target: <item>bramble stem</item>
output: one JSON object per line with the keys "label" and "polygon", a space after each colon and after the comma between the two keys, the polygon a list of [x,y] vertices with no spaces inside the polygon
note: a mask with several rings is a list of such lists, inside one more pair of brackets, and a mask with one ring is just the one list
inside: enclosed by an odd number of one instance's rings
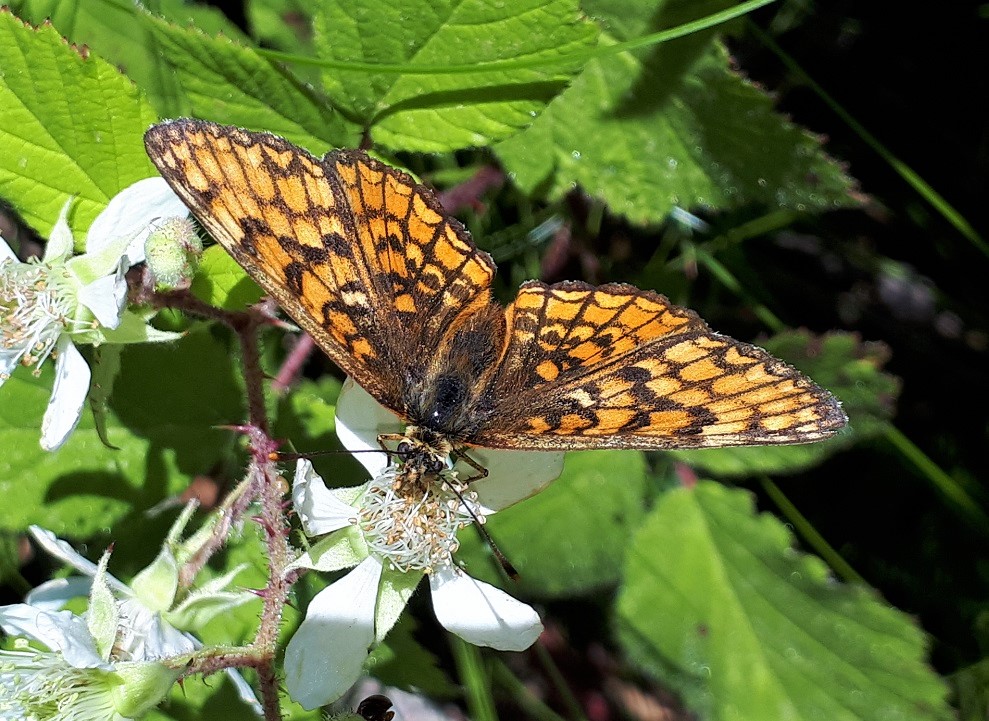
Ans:
{"label": "bramble stem", "polygon": [[288,539],[290,529],[283,505],[278,469],[271,457],[278,445],[269,435],[270,426],[266,410],[257,329],[273,321],[264,314],[251,310],[240,312],[227,311],[205,304],[187,291],[151,295],[150,301],[159,307],[176,308],[188,313],[223,323],[234,331],[239,341],[249,420],[247,425],[233,427],[248,438],[250,458],[243,481],[223,500],[224,510],[209,539],[181,570],[180,578],[187,587],[213,554],[225,544],[233,524],[243,516],[252,502],[259,502],[261,512],[255,517],[263,532],[268,557],[268,577],[266,587],[259,592],[263,602],[260,620],[255,637],[248,646],[206,651],[196,654],[188,666],[187,674],[198,673],[208,674],[230,667],[253,667],[259,675],[263,711],[266,721],[281,721],[277,672],[275,664],[279,626],[293,578],[286,578],[285,570],[293,555]]}

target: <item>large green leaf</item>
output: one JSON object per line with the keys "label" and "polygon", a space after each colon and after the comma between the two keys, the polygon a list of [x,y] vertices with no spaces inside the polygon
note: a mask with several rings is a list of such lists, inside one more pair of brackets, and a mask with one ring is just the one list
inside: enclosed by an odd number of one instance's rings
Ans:
{"label": "large green leaf", "polygon": [[708,482],[666,493],[637,535],[627,556],[625,585],[618,600],[618,630],[632,660],[676,687],[691,706],[709,720],[762,721],[769,719],[856,721],[887,719],[927,721],[952,718],[945,701],[947,687],[924,663],[926,637],[909,618],[887,605],[866,589],[837,583],[821,560],[793,551],[791,533],[773,516],[756,514],[749,494]]}
{"label": "large green leaf", "polygon": [[12,204],[22,217],[42,235],[47,235],[68,197],[77,197],[72,224],[77,233],[84,232],[113,195],[130,184],[155,173],[143,150],[142,133],[157,117],[130,81],[106,62],[66,43],[51,25],[33,29],[5,10],[0,10],[0,148],[0,197]]}
{"label": "large green leaf", "polygon": [[801,445],[711,449],[673,452],[676,457],[694,467],[719,476],[748,475],[759,473],[793,473],[814,465],[854,442],[876,436],[892,416],[900,386],[899,379],[881,370],[889,355],[888,349],[883,343],[864,342],[855,334],[839,332],[816,336],[805,330],[783,332],[766,340],[763,344],[768,351],[792,364],[839,397],[849,418],[849,426],[835,437],[822,442]]}
{"label": "large green leaf", "polygon": [[[515,182],[527,193],[542,192],[554,200],[578,186],[606,203],[612,211],[642,223],[662,221],[673,208],[728,208],[752,201],[772,206],[818,211],[852,203],[850,179],[820,150],[820,141],[773,111],[770,97],[733,71],[725,48],[708,31],[665,43],[644,56],[627,53],[590,62],[568,90],[554,100],[529,129],[500,143],[494,150]],[[721,8],[726,3],[628,2],[615,4],[591,3],[590,9],[603,21],[608,31],[601,41],[604,46],[651,31],[668,28]]]}
{"label": "large green leaf", "polygon": [[271,131],[320,155],[331,147],[356,145],[358,138],[357,128],[343,120],[312,90],[287,70],[263,57],[253,48],[223,37],[212,37],[194,28],[184,28],[153,18],[149,22],[163,58],[172,71],[193,115],[224,123]]}
{"label": "large green leaf", "polygon": [[150,0],[144,3],[122,3],[117,0],[16,0],[9,5],[20,17],[37,24],[48,19],[60,33],[73,42],[86,45],[99,55],[125,71],[137,84],[162,115],[171,116],[179,114],[183,108],[178,87],[170,70],[158,60],[158,44],[147,23],[148,9],[182,25],[193,21],[202,30],[213,33],[220,32],[237,39],[243,35],[218,9],[177,0]]}
{"label": "large green leaf", "polygon": [[315,24],[318,55],[329,60],[405,64],[410,70],[423,66],[461,65],[509,60],[530,61],[543,59],[547,63],[535,67],[459,73],[436,71],[420,74],[328,68],[323,74],[324,86],[340,108],[370,130],[376,142],[400,150],[444,151],[473,146],[485,146],[529,124],[551,98],[560,92],[579,67],[573,62],[551,62],[593,42],[596,28],[581,18],[576,0],[518,0],[508,3],[494,3],[483,0],[415,0],[399,3],[383,0],[355,3],[344,0],[324,0]]}
{"label": "large green leaf", "polygon": [[[644,502],[647,492],[646,468],[642,453],[629,451],[588,451],[567,455],[563,474],[546,489],[535,496],[490,517],[485,525],[501,550],[519,571],[521,588],[527,593],[547,597],[562,597],[615,584],[620,580],[620,565],[631,535],[645,513]],[[462,545],[457,557],[465,562],[471,574],[496,583],[499,579],[488,548],[466,529],[460,535]]]}
{"label": "large green leaf", "polygon": [[[213,427],[243,420],[241,393],[226,346],[201,329],[168,348],[156,345],[129,346],[123,354],[122,369],[115,383],[105,424],[109,441],[120,450],[108,448],[101,442],[91,414],[87,412],[67,443],[55,453],[44,452],[39,445],[41,419],[51,391],[52,365],[47,364],[41,378],[33,378],[27,369],[20,369],[3,385],[0,407],[0,437],[4,438],[0,467],[0,492],[7,501],[0,510],[0,529],[22,530],[30,523],[39,523],[61,536],[84,538],[107,528],[132,511],[144,511],[168,497],[182,492],[196,474],[207,473],[230,452],[230,433]],[[211,389],[206,399],[201,388]]]}

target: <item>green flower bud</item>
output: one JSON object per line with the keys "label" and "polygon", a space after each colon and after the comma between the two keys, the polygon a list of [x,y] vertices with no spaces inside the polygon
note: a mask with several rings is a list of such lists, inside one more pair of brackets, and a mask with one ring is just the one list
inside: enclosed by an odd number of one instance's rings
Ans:
{"label": "green flower bud", "polygon": [[164,699],[172,686],[181,675],[181,669],[171,669],[160,663],[148,662],[134,662],[130,663],[118,663],[114,673],[117,682],[112,691],[112,699],[115,710],[125,718],[140,718]]}
{"label": "green flower bud", "polygon": [[170,546],[166,543],[153,562],[137,574],[132,581],[131,586],[140,601],[148,608],[156,612],[164,612],[171,608],[174,602],[178,586],[178,580],[179,568]]}
{"label": "green flower bud", "polygon": [[198,265],[203,248],[201,240],[192,221],[187,218],[174,217],[163,221],[148,237],[145,243],[146,264],[154,279],[156,290],[163,291],[188,288]]}

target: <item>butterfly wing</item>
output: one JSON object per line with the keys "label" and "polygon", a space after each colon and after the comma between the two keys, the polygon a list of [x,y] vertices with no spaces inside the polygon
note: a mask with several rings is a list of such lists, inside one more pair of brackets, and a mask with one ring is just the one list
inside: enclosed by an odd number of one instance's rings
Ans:
{"label": "butterfly wing", "polygon": [[490,393],[496,403],[485,424],[469,441],[482,446],[553,450],[606,447],[633,448],[688,448],[809,442],[832,435],[847,422],[836,398],[794,369],[758,348],[712,332],[694,312],[676,306],[660,295],[620,283],[597,287],[571,282],[550,286],[532,281],[523,285],[515,302],[506,310],[508,338]]}
{"label": "butterfly wing", "polygon": [[421,348],[438,346],[445,328],[455,324],[457,317],[490,303],[489,285],[496,269],[490,258],[476,248],[459,222],[446,218],[431,193],[407,175],[356,151],[335,151],[320,159],[278,137],[198,120],[183,119],[153,126],[145,136],[146,149],[155,165],[208,231],[315,342],[339,366],[384,405],[404,415],[406,377],[421,355]]}

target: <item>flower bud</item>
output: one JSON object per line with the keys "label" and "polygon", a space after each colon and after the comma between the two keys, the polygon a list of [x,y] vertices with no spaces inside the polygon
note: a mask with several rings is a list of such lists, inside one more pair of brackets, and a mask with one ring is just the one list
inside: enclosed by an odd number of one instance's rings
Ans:
{"label": "flower bud", "polygon": [[181,669],[173,669],[156,662],[132,662],[117,664],[114,674],[118,683],[113,687],[112,694],[114,708],[122,717],[130,719],[140,718],[157,705],[165,698],[171,687],[181,675]]}
{"label": "flower bud", "polygon": [[202,251],[202,242],[192,221],[187,218],[174,217],[162,221],[148,237],[145,243],[145,258],[147,266],[154,280],[156,290],[163,291],[188,288],[199,262]]}

